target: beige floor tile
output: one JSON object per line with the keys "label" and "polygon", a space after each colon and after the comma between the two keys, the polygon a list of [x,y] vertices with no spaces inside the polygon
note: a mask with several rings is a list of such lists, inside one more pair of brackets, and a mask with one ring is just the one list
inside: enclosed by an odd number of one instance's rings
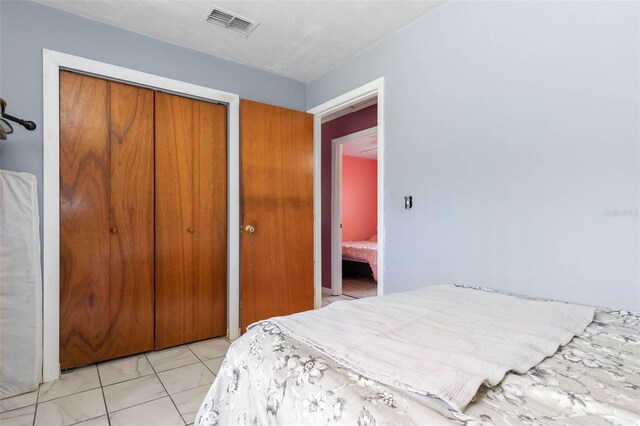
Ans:
{"label": "beige floor tile", "polygon": [[89,390],[99,388],[100,384],[96,366],[92,366],[78,369],[62,374],[58,380],[52,382],[48,382],[41,385],[38,399],[38,403],[44,402],[55,398],[59,398],[64,396]]}
{"label": "beige floor tile", "polygon": [[175,394],[171,396],[172,399],[186,423],[189,424],[194,422],[197,413],[210,387],[209,385],[205,385]]}
{"label": "beige floor tile", "polygon": [[192,364],[199,362],[199,359],[185,346],[179,346],[181,347],[172,348],[160,351],[147,353],[146,355],[149,361],[157,373],[158,372],[163,371]]}
{"label": "beige floor tile", "polygon": [[38,392],[37,390],[12,397],[11,397],[0,400],[0,413],[7,411],[29,406],[36,404]]}
{"label": "beige floor tile", "polygon": [[108,386],[103,388],[108,412],[112,412],[116,411],[163,397],[167,396],[163,386],[155,375],[152,375]]}
{"label": "beige floor tile", "polygon": [[226,339],[222,338],[218,338],[194,343],[188,345],[191,350],[203,361],[220,357],[225,356],[230,345],[230,344]]}
{"label": "beige floor tile", "polygon": [[15,410],[7,411],[1,414],[0,415],[0,425],[5,426],[32,426],[34,421],[34,416],[36,408],[35,404],[27,407],[23,407]]}
{"label": "beige floor tile", "polygon": [[158,373],[158,376],[164,385],[167,391],[171,395],[190,389],[206,385],[210,385],[214,379],[213,373],[203,364],[199,362],[199,363]]}
{"label": "beige floor tile", "polygon": [[109,414],[111,426],[139,426],[143,425],[164,426],[180,426],[184,425],[182,418],[169,397],[165,397],[154,401],[139,405],[117,412]]}
{"label": "beige floor tile", "polygon": [[105,406],[101,389],[96,389],[67,396],[38,404],[35,422],[35,426],[44,426],[71,425],[106,414]]}
{"label": "beige floor tile", "polygon": [[108,416],[106,415],[100,417],[88,420],[78,423],[72,426],[109,426],[109,423]]}
{"label": "beige floor tile", "polygon": [[103,363],[98,365],[102,386],[107,386],[113,384],[153,374],[154,372],[150,364],[145,355],[138,355]]}
{"label": "beige floor tile", "polygon": [[223,362],[225,358],[223,357],[218,357],[220,358],[216,358],[208,360],[203,362],[208,369],[217,376]]}
{"label": "beige floor tile", "polygon": [[183,420],[188,424],[195,422],[200,406],[211,386],[209,385],[205,385],[172,395],[171,398],[178,408]]}
{"label": "beige floor tile", "polygon": [[369,276],[367,277],[343,278],[342,283],[342,291],[343,295],[355,298],[363,298],[375,296],[377,295],[377,284],[373,277]]}

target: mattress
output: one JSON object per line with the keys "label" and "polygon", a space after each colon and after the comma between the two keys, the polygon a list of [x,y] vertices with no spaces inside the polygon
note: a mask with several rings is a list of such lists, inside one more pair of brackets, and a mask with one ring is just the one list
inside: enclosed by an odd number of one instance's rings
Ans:
{"label": "mattress", "polygon": [[351,260],[361,262],[365,262],[369,264],[372,270],[374,279],[377,281],[377,271],[378,243],[373,241],[350,241],[342,243],[342,258],[346,260]]}
{"label": "mattress", "polygon": [[385,424],[466,424],[599,425],[619,425],[640,424],[640,342],[640,315],[620,310],[597,310],[593,321],[581,334],[530,370],[523,374],[508,373],[498,385],[491,387],[483,386],[464,411],[451,411],[445,415],[430,409],[424,396],[382,384],[342,366],[305,344],[288,336],[271,322],[263,322],[253,327],[241,338],[233,343],[215,381],[202,404],[196,419],[196,425],[237,424],[296,424],[355,424],[362,425]]}
{"label": "mattress", "polygon": [[30,174],[5,171],[0,171],[0,361],[0,398],[5,398],[37,389],[42,377],[42,284],[40,262],[39,218],[37,199],[37,185],[35,176]]}

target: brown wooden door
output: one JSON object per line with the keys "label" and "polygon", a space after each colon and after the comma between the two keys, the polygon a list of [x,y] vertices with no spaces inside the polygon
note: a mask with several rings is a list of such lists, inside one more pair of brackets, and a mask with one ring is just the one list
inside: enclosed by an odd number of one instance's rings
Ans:
{"label": "brown wooden door", "polygon": [[153,125],[154,115],[153,94],[150,90],[64,71],[60,75],[60,364],[63,369],[150,350],[154,343],[153,266],[153,141]]}
{"label": "brown wooden door", "polygon": [[243,230],[241,236],[241,324],[242,332],[253,322],[276,316],[314,309],[313,265],[313,116],[306,113],[245,100],[241,100],[241,222],[243,229],[249,224],[256,229],[252,234]]}
{"label": "brown wooden door", "polygon": [[167,347],[226,334],[227,203],[226,162],[226,106],[158,92],[155,99],[156,115],[156,146],[155,151],[156,187],[156,350]]}

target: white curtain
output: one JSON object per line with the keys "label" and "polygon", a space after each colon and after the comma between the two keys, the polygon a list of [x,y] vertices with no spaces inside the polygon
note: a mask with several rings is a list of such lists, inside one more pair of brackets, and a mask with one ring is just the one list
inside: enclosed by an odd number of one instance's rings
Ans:
{"label": "white curtain", "polygon": [[36,177],[30,174],[0,171],[0,398],[11,396],[37,389],[42,377],[42,284],[40,258],[39,224]]}

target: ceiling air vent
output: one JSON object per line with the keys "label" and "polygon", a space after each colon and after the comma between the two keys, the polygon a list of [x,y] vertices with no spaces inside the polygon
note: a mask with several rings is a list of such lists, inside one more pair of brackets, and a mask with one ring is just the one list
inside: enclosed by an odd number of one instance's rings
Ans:
{"label": "ceiling air vent", "polygon": [[259,23],[220,8],[214,7],[208,15],[205,21],[222,27],[223,27],[240,34],[247,36],[259,25]]}

